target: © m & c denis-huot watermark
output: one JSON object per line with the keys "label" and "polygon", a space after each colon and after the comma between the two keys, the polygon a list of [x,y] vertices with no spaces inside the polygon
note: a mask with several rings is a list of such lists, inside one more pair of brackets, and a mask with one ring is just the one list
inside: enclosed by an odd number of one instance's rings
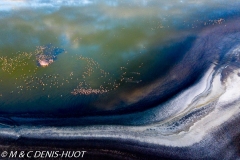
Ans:
{"label": "\u00a9 m & c denis-huot watermark", "polygon": [[37,159],[42,158],[83,158],[85,154],[88,151],[2,151],[1,153],[1,157],[4,158],[32,158],[30,159],[39,158]]}

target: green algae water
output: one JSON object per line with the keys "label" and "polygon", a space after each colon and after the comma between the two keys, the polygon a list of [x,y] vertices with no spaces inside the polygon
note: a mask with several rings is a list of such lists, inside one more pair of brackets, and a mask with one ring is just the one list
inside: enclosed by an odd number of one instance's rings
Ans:
{"label": "green algae water", "polygon": [[[155,3],[148,6],[142,5],[131,5],[123,3],[117,5],[100,2],[95,2],[91,5],[69,6],[63,6],[59,8],[50,7],[43,10],[41,7],[33,9],[29,7],[18,8],[8,11],[2,11],[0,23],[0,111],[4,113],[33,113],[31,112],[44,113],[63,112],[64,108],[70,110],[74,108],[79,112],[99,110],[112,110],[130,105],[138,101],[153,89],[154,85],[147,87],[158,78],[165,75],[183,55],[180,51],[170,51],[177,46],[168,44],[185,42],[185,39],[178,38],[182,36],[186,37],[195,30],[193,26],[189,26],[185,20],[186,16],[179,17],[176,12],[168,12],[172,14],[166,14],[162,11],[159,11],[159,4],[155,5]],[[194,21],[196,25],[202,25],[203,23]],[[193,18],[189,17],[188,20],[193,23]]]}
{"label": "green algae water", "polygon": [[[107,6],[103,6],[99,8],[81,7],[64,7],[56,11],[49,13],[41,12],[41,10],[30,10],[28,9],[16,11],[13,15],[2,18],[0,24],[0,64],[1,68],[0,73],[0,99],[1,111],[13,112],[26,111],[31,112],[52,111],[71,106],[87,107],[91,108],[99,99],[99,97],[105,97],[109,94],[115,94],[119,91],[124,91],[124,88],[135,87],[143,82],[142,77],[145,73],[153,55],[149,54],[147,49],[157,41],[161,41],[166,34],[173,34],[174,30],[164,29],[160,21],[153,14],[143,13],[144,17],[137,15],[128,15],[131,17],[121,17],[120,13],[123,8],[117,8],[109,13],[104,12]],[[37,54],[46,52],[48,46],[51,45],[52,50],[57,48],[62,49],[62,53],[59,53],[52,62],[47,65],[38,65]]]}

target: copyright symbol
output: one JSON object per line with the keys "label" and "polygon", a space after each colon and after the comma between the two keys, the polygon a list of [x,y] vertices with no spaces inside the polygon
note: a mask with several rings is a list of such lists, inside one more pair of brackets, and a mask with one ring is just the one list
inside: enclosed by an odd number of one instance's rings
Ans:
{"label": "copyright symbol", "polygon": [[3,151],[1,154],[1,157],[4,157],[2,158],[7,157],[8,153],[7,151]]}

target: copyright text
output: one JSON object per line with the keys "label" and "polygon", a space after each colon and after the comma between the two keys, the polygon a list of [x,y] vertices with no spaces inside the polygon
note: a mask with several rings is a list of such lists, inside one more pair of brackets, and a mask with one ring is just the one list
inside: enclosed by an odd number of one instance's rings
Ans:
{"label": "copyright text", "polygon": [[83,158],[85,154],[88,151],[2,151],[1,153],[1,157],[4,158]]}

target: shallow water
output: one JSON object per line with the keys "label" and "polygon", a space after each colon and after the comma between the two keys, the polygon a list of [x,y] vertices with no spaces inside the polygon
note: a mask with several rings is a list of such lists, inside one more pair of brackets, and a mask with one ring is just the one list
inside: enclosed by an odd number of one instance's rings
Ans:
{"label": "shallow water", "polygon": [[[94,2],[88,5],[75,5],[63,6],[59,8],[51,7],[45,10],[41,7],[33,9],[27,6],[0,12],[7,14],[1,17],[0,28],[0,53],[1,77],[0,96],[1,112],[43,112],[47,111],[52,112],[56,112],[57,110],[72,107],[77,107],[79,111],[98,110],[112,110],[122,106],[118,103],[124,103],[125,108],[131,103],[119,97],[126,92],[132,91],[149,84],[161,75],[165,74],[178,59],[178,55],[185,53],[173,53],[176,58],[171,55],[171,45],[165,52],[164,45],[180,41],[179,34],[187,35],[189,31],[183,29],[179,29],[177,24],[170,26],[169,22],[165,21],[160,14],[157,6],[151,5],[147,7],[143,4],[133,6],[126,3],[114,4],[106,2]],[[54,62],[45,67],[39,66],[36,58],[38,53],[46,51],[45,45],[50,45],[64,50],[64,52],[58,55]],[[111,104],[104,104],[109,97],[117,100]],[[159,71],[154,70],[158,67]]]}

